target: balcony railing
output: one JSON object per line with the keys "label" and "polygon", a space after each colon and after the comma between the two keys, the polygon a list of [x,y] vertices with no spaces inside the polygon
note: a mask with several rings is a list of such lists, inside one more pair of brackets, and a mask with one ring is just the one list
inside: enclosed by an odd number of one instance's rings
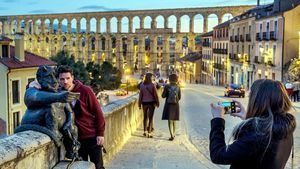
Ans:
{"label": "balcony railing", "polygon": [[270,34],[270,40],[277,40],[277,39],[276,35],[274,31],[271,31]]}
{"label": "balcony railing", "polygon": [[260,33],[256,33],[256,41],[261,41],[262,40],[261,35]]}
{"label": "balcony railing", "polygon": [[202,46],[206,47],[210,47],[211,45],[211,43],[209,42],[204,42],[203,41]]}
{"label": "balcony railing", "polygon": [[211,55],[203,54],[202,57],[202,59],[211,60],[212,56],[211,58]]}
{"label": "balcony railing", "polygon": [[260,64],[260,60],[259,62],[258,56],[255,56],[254,61],[254,63]]}
{"label": "balcony railing", "polygon": [[265,64],[269,66],[270,66],[274,67],[275,65],[272,60],[268,60]]}
{"label": "balcony railing", "polygon": [[228,50],[226,49],[220,49],[214,48],[213,51],[213,53],[220,54],[227,54],[228,52]]}
{"label": "balcony railing", "polygon": [[239,38],[236,34],[235,38],[235,42],[239,42]]}
{"label": "balcony railing", "polygon": [[269,39],[267,36],[267,32],[263,32],[263,40],[264,40],[268,41]]}
{"label": "balcony railing", "polygon": [[240,42],[244,42],[244,38],[243,35],[240,35],[240,40],[239,38]]}
{"label": "balcony railing", "polygon": [[221,70],[225,70],[225,65],[218,63],[214,63],[213,66],[213,68]]}
{"label": "balcony railing", "polygon": [[251,41],[251,37],[250,34],[246,34],[246,41],[249,41],[247,42]]}

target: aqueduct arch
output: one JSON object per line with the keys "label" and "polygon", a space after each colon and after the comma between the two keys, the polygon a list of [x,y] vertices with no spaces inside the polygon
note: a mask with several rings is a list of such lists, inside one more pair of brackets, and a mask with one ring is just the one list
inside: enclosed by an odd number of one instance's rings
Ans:
{"label": "aqueduct arch", "polygon": [[[183,37],[188,38],[187,48],[192,51],[195,49],[195,39],[201,32],[196,33],[195,28],[201,27],[202,33],[208,32],[208,16],[214,13],[217,17],[217,22],[221,24],[224,14],[230,14],[233,16],[240,14],[254,6],[227,6],[225,7],[192,8],[147,10],[114,11],[112,12],[87,12],[77,13],[55,14],[24,15],[4,16],[0,16],[0,29],[4,35],[14,39],[15,32],[24,32],[25,36],[25,49],[45,57],[49,57],[62,50],[67,51],[77,59],[87,62],[92,60],[99,63],[105,60],[112,62],[121,69],[127,67],[133,70],[137,69],[141,73],[147,70],[153,72],[159,67],[163,74],[168,73],[170,62],[183,55],[183,49],[182,45]],[[182,24],[181,17],[186,15],[189,19],[187,24],[189,29],[181,33]],[[151,19],[147,29],[144,28],[146,16]],[[202,25],[198,26],[198,19],[194,16],[200,16]],[[145,37],[149,38],[149,44],[145,44]],[[175,42],[170,43],[170,39]],[[177,29],[174,32],[173,28]]]}

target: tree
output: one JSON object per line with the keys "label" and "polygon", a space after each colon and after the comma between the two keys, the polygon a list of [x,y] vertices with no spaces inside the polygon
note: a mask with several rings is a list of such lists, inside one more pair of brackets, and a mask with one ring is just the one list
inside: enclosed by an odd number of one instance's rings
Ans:
{"label": "tree", "polygon": [[75,78],[79,80],[85,84],[91,86],[95,93],[97,93],[104,89],[109,89],[107,90],[116,89],[120,87],[122,74],[121,73],[116,67],[113,67],[111,63],[105,61],[102,65],[96,64],[94,62],[90,62],[85,65],[82,61],[77,61],[76,63],[74,57],[70,56],[67,52],[62,51],[58,53],[57,54],[57,55],[50,57],[51,60],[56,62],[58,66],[62,65],[66,65],[70,66],[73,70]]}
{"label": "tree", "polygon": [[104,89],[117,89],[121,83],[121,77],[122,77],[121,73],[117,68],[113,67],[110,63],[105,61],[101,66],[100,70],[101,78],[102,76],[101,81]]}
{"label": "tree", "polygon": [[81,61],[79,61],[75,62],[75,58],[72,56],[70,56],[68,52],[62,51],[60,52],[59,52],[55,55],[50,57],[50,61],[51,60],[57,63],[57,67],[59,67],[61,65],[67,65],[71,67],[73,69],[74,77],[79,80],[85,84],[89,85],[90,81],[89,80],[88,73],[85,67],[83,62]]}
{"label": "tree", "polygon": [[86,68],[88,72],[90,80],[90,85],[93,89],[95,93],[97,93],[103,90],[103,85],[101,80],[102,76],[101,71],[100,73],[100,68],[101,68],[99,64],[94,64],[94,62],[89,62],[88,64],[87,62]]}
{"label": "tree", "polygon": [[300,79],[300,59],[294,59],[292,60],[291,61],[291,62],[288,68],[287,74],[288,78],[288,80],[295,81],[299,81]]}

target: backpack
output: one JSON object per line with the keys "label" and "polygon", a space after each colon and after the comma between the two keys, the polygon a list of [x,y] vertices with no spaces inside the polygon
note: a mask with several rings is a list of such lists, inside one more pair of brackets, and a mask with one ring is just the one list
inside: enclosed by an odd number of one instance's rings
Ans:
{"label": "backpack", "polygon": [[177,86],[169,86],[168,88],[168,92],[167,103],[176,104],[177,104],[179,100],[178,97],[178,91],[179,93],[178,88]]}

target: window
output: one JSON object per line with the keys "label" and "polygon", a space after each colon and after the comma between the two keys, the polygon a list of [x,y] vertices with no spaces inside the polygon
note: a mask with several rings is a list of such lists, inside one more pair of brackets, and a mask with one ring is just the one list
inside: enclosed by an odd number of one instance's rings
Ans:
{"label": "window", "polygon": [[248,60],[250,60],[250,50],[251,46],[249,44],[248,46]]}
{"label": "window", "polygon": [[13,80],[12,83],[12,90],[13,104],[21,103],[20,102],[20,97],[19,84],[19,80]]}
{"label": "window", "polygon": [[274,24],[274,38],[278,37],[276,36],[277,34],[278,25],[278,21],[275,21]]}
{"label": "window", "polygon": [[8,54],[8,45],[2,45],[2,57],[9,57]]}
{"label": "window", "polygon": [[251,25],[249,25],[249,34],[251,34]]}
{"label": "window", "polygon": [[29,84],[35,80],[35,78],[28,78],[28,84]]}
{"label": "window", "polygon": [[275,80],[275,73],[272,73],[272,80]]}
{"label": "window", "polygon": [[270,26],[269,22],[267,22],[267,39],[269,39]]}
{"label": "window", "polygon": [[13,112],[13,126],[14,130],[18,125],[19,127],[19,116],[20,112]]}
{"label": "window", "polygon": [[262,24],[260,24],[260,28],[258,29],[260,29],[259,34],[260,32],[260,37],[262,40]]}
{"label": "window", "polygon": [[275,60],[276,54],[276,45],[273,45],[273,62]]}

